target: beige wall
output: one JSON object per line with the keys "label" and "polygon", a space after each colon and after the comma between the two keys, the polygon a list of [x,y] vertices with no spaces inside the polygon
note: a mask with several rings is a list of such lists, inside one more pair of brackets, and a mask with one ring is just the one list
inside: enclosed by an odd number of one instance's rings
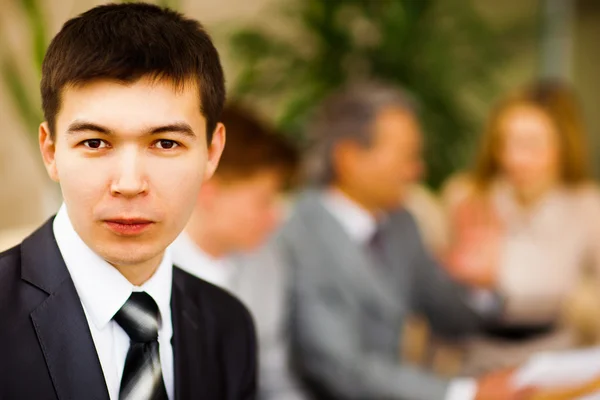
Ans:
{"label": "beige wall", "polygon": [[575,22],[573,36],[573,52],[572,75],[574,83],[583,104],[585,118],[592,147],[593,164],[595,168],[596,177],[600,177],[600,160],[597,156],[600,152],[600,76],[598,72],[600,61],[600,47],[598,41],[600,37],[600,3],[596,0],[578,0],[575,12]]}
{"label": "beige wall", "polygon": [[[25,129],[18,118],[4,85],[4,81],[0,79],[0,116],[2,145],[0,147],[0,229],[37,223],[43,215],[44,193],[46,193],[48,184],[44,177],[42,167],[34,152],[34,142],[25,133]],[[10,44],[14,43],[21,33],[13,26],[9,27],[6,21],[12,13],[12,2],[3,0],[0,4],[1,9],[2,37]],[[6,57],[7,52],[4,46],[0,46],[4,50],[0,55]]]}

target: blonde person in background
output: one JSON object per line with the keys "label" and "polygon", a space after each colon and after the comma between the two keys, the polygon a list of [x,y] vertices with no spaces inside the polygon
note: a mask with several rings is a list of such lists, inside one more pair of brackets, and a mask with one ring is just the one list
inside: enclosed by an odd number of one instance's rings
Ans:
{"label": "blonde person in background", "polygon": [[[444,196],[451,220],[451,241],[446,264],[454,278],[478,288],[473,293],[484,299],[487,293],[498,293],[504,301],[504,314],[498,323],[487,327],[486,333],[469,345],[465,372],[474,373],[515,365],[524,361],[535,351],[566,349],[577,345],[577,337],[573,324],[564,316],[587,272],[594,273],[600,266],[600,194],[596,185],[591,182],[587,161],[585,135],[576,102],[570,89],[560,82],[544,81],[533,85],[506,98],[492,111],[475,167],[470,173],[456,177],[447,184]],[[578,318],[585,317],[585,313],[577,309]]]}

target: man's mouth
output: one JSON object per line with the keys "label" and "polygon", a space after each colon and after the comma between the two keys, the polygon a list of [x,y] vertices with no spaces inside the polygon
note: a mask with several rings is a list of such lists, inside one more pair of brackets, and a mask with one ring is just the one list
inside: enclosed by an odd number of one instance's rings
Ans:
{"label": "man's mouth", "polygon": [[151,228],[155,222],[147,219],[141,218],[114,218],[104,220],[105,225],[112,231],[118,235],[127,236],[135,236],[140,234]]}

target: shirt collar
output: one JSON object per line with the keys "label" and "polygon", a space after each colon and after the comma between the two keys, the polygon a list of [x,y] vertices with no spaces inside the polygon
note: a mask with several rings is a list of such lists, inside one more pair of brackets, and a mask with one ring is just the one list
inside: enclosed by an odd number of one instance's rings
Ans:
{"label": "shirt collar", "polygon": [[167,249],[158,268],[151,278],[140,287],[133,285],[115,268],[91,250],[76,232],[69,218],[66,207],[63,203],[53,222],[53,231],[60,251],[85,310],[89,317],[97,328],[101,331],[110,322],[115,314],[125,303],[133,291],[145,291],[152,297],[157,304],[161,315],[161,335],[172,335],[170,303],[172,287],[172,265],[170,253]]}
{"label": "shirt collar", "polygon": [[342,193],[342,192],[336,189],[333,189],[324,191],[322,199],[324,207],[329,211],[342,226],[352,240],[362,244],[366,243],[376,231],[377,227],[377,222],[374,216],[365,209]]}
{"label": "shirt collar", "polygon": [[235,272],[235,268],[228,258],[216,258],[211,256],[198,246],[188,234],[184,230],[170,246],[171,252],[175,265],[195,276],[222,287],[228,288]]}

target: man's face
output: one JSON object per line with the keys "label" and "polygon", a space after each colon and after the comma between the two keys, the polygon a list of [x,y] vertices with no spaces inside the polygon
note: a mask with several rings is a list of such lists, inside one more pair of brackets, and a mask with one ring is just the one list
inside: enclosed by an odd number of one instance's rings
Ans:
{"label": "man's face", "polygon": [[422,142],[420,130],[418,123],[414,116],[400,108],[389,108],[381,111],[373,124],[373,134],[371,144],[366,146],[355,144],[348,152],[342,174],[354,193],[358,193],[362,201],[369,207],[381,209],[392,209],[400,206],[402,197],[413,183],[419,180],[423,169],[422,156]]}
{"label": "man's face", "polygon": [[213,216],[213,236],[220,238],[229,252],[249,252],[255,250],[265,242],[270,234],[278,227],[282,215],[280,195],[283,187],[283,180],[280,172],[274,169],[264,169],[248,177],[235,179],[231,181],[223,180],[219,177],[215,177],[202,189],[204,198],[200,206],[208,213]]}
{"label": "man's face", "polygon": [[131,84],[102,80],[63,89],[61,108],[57,116],[54,141],[50,138],[46,122],[40,128],[40,147],[50,178],[59,182],[70,219],[77,233],[91,249],[111,264],[121,266],[137,265],[162,258],[163,251],[184,228],[191,213],[202,182],[211,176],[218,162],[224,143],[224,131],[221,124],[215,131],[212,145],[207,149],[205,119],[201,113],[197,86],[190,83],[178,91],[169,81],[153,81],[143,78]]}

